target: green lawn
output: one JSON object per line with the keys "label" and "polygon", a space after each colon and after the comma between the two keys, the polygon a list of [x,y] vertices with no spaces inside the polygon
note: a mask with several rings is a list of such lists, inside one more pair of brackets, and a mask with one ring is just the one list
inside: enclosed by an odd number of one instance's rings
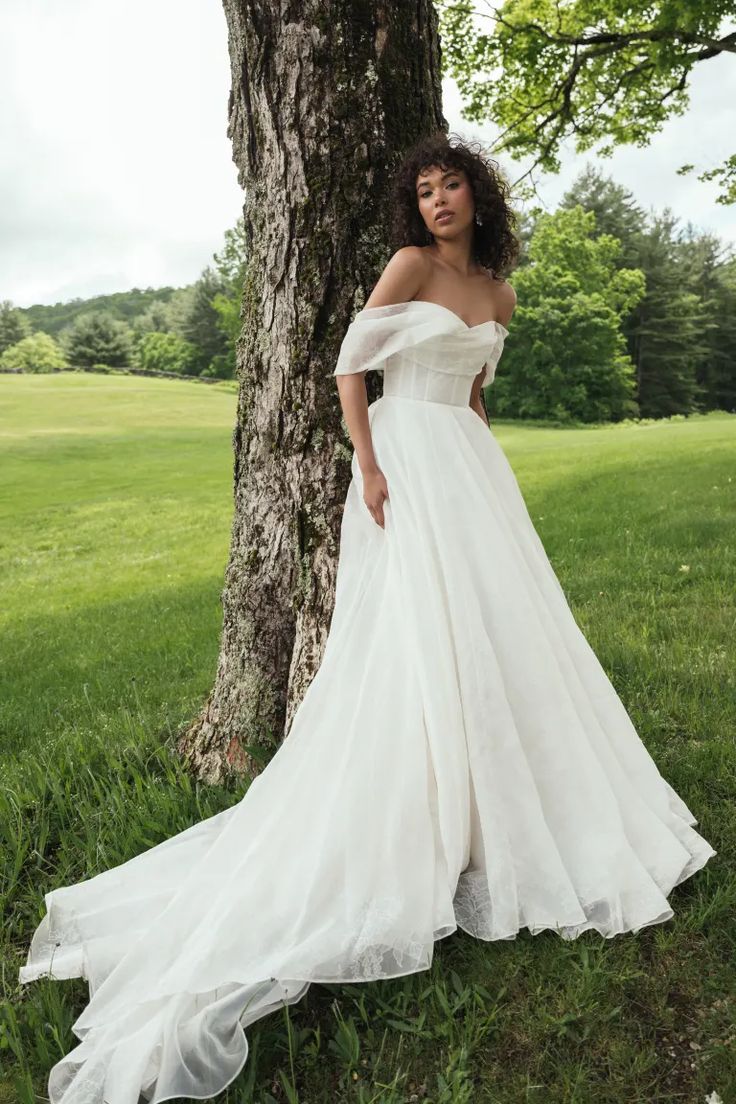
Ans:
{"label": "green lawn", "polygon": [[[241,1077],[218,1099],[218,1104],[430,1102],[434,1104],[701,1104],[715,1091],[724,1104],[736,1101],[736,878],[734,871],[736,771],[736,416],[718,414],[652,425],[569,429],[493,424],[574,611],[663,773],[699,817],[699,829],[719,852],[706,868],[672,892],[673,921],[608,941],[589,931],[569,945],[550,932],[487,945],[459,932],[437,943],[431,971],[371,985],[313,986],[301,1002],[250,1027],[251,1054]],[[217,658],[221,591],[232,516],[231,434],[237,401],[231,386],[70,373],[44,376],[0,376],[0,681],[0,817],[3,914],[0,1022],[0,1104],[30,1104],[45,1094],[47,1069],[76,1043],[69,1028],[87,1000],[87,983],[38,981],[20,988],[15,979],[33,928],[43,913],[43,892],[107,869],[240,798],[247,783],[230,790],[193,784],[171,753],[171,736],[197,709],[212,683]]]}

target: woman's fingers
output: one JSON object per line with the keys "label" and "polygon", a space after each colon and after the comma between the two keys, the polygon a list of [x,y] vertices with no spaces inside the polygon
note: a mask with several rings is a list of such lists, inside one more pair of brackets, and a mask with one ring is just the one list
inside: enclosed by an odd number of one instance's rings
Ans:
{"label": "woman's fingers", "polygon": [[389,497],[385,476],[379,471],[364,479],[364,501],[374,521],[384,529],[385,523],[383,505],[384,501]]}
{"label": "woman's fingers", "polygon": [[385,520],[383,506],[383,502],[388,498],[388,494],[385,494],[383,500],[375,506],[369,506],[369,509],[374,520],[383,528],[385,527]]}

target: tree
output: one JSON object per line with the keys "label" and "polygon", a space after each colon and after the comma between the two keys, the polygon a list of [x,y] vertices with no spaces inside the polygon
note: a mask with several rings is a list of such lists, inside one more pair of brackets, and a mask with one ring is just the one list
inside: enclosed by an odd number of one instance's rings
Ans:
{"label": "tree", "polygon": [[277,6],[246,0],[225,0],[232,74],[228,127],[240,181],[247,191],[244,219],[247,262],[242,327],[237,358],[239,397],[234,439],[235,509],[223,599],[223,628],[215,683],[201,715],[182,736],[178,745],[197,775],[211,781],[257,771],[288,730],[292,715],[320,661],[332,611],[341,514],[350,474],[350,450],[332,374],[342,338],[356,307],[367,297],[390,253],[385,215],[392,172],[403,150],[421,135],[448,126],[441,112],[440,56],[436,14],[430,0],[406,6],[379,3],[308,5],[302,0],[290,4],[288,21]]}
{"label": "tree", "polygon": [[529,264],[515,272],[513,280],[520,301],[515,313],[514,341],[507,348],[491,393],[491,410],[503,416],[589,421],[618,420],[636,413],[633,366],[627,354],[619,323],[645,291],[642,272],[615,266],[620,247],[618,240],[605,234],[594,237],[595,216],[579,207],[539,216],[529,247]]}
{"label": "tree", "polygon": [[228,340],[220,326],[220,317],[213,303],[215,297],[225,291],[225,286],[219,275],[208,265],[194,284],[177,292],[171,301],[170,310],[170,327],[196,350],[193,366],[193,374],[200,374],[210,366],[216,357],[226,356],[228,351]]}
{"label": "tree", "polygon": [[702,409],[732,409],[734,390],[734,355],[736,328],[728,275],[731,252],[712,235],[698,233],[692,226],[681,232],[671,211],[650,218],[634,203],[631,193],[588,166],[565,195],[561,205],[568,208],[578,203],[596,215],[596,234],[607,231],[620,239],[622,247],[618,265],[642,269],[645,275],[646,293],[621,323],[629,351],[637,369],[637,398],[642,414],[653,418]]}
{"label": "tree", "polygon": [[242,297],[243,283],[245,278],[247,263],[247,242],[244,218],[240,216],[234,227],[225,231],[224,237],[225,243],[221,251],[214,254],[214,266],[223,286],[227,293]]}
{"label": "tree", "polygon": [[25,337],[15,344],[5,349],[0,357],[0,367],[7,369],[18,370],[26,372],[47,372],[68,367],[67,361],[61,348],[51,336],[44,333],[39,332]]}
{"label": "tree", "polygon": [[143,312],[131,321],[131,330],[134,341],[138,341],[144,335],[150,333],[166,333],[171,331],[172,327],[171,320],[172,312],[170,302],[155,298],[146,308]]}
{"label": "tree", "polygon": [[112,367],[123,367],[129,365],[131,350],[130,333],[127,326],[105,311],[95,311],[77,316],[72,324],[62,332],[62,340],[70,361],[75,366],[88,367],[94,364],[102,364]]}
{"label": "tree", "polygon": [[24,314],[7,299],[0,303],[0,354],[10,347],[16,344],[31,333],[31,328]]}
{"label": "tree", "polygon": [[222,251],[214,255],[215,269],[221,281],[222,290],[216,293],[212,301],[212,305],[218,316],[218,327],[227,340],[228,348],[227,353],[215,359],[211,366],[212,373],[230,378],[235,375],[236,345],[241,329],[241,309],[246,268],[246,243],[244,222],[241,216],[235,227],[225,232],[225,245]]}
{"label": "tree", "polygon": [[698,344],[701,355],[695,361],[695,372],[703,408],[736,411],[736,260],[732,246],[724,244],[714,234],[698,232],[689,224],[682,233],[678,242],[678,251],[680,275],[698,299],[700,306]]}
{"label": "tree", "polygon": [[591,165],[587,165],[564,195],[559,205],[566,210],[580,205],[584,210],[593,212],[595,219],[593,235],[608,234],[620,242],[620,251],[616,262],[619,267],[641,268],[642,242],[647,230],[647,215],[636,202],[631,192]]}
{"label": "tree", "polygon": [[705,353],[704,334],[705,313],[697,294],[688,285],[687,273],[679,252],[676,230],[677,221],[671,211],[666,209],[661,215],[655,216],[642,242],[641,262],[647,277],[647,293],[640,303],[631,323],[632,352],[637,372],[639,402],[642,416],[659,417],[696,410],[701,393],[695,372]]}
{"label": "tree", "polygon": [[[736,33],[729,26],[736,14],[736,0],[654,0],[646,5],[634,0],[567,0],[505,0],[489,14],[476,12],[466,0],[444,4],[441,10],[441,29],[446,73],[454,77],[466,102],[464,116],[475,121],[489,119],[502,130],[496,149],[517,158],[533,156],[533,167],[557,173],[562,143],[571,139],[579,153],[597,146],[599,155],[608,155],[621,143],[645,146],[671,116],[683,114],[688,106],[688,83],[694,67],[718,56],[736,53]],[[719,166],[700,173],[700,180],[718,179],[722,186],[719,203],[736,202],[736,154]],[[485,15],[490,23],[479,28],[475,23]]]}
{"label": "tree", "polygon": [[168,302],[175,292],[173,287],[162,287],[155,289],[149,288],[142,290],[134,287],[128,291],[96,296],[88,299],[77,298],[61,303],[51,305],[39,304],[26,308],[22,312],[34,330],[41,330],[55,337],[72,324],[79,315],[102,311],[121,321],[132,325],[139,316],[144,313],[153,302]]}
{"label": "tree", "polygon": [[151,331],[143,336],[136,347],[135,356],[136,365],[143,369],[193,375],[192,369],[197,359],[197,349],[176,334]]}

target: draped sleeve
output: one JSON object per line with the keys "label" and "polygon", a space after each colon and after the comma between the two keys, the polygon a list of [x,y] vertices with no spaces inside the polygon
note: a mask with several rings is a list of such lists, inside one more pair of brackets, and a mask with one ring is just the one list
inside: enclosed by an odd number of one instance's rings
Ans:
{"label": "draped sleeve", "polygon": [[365,308],[357,313],[346,332],[341,345],[333,375],[351,374],[375,370],[383,373],[392,356],[403,351],[426,343],[437,337],[438,331],[437,320],[430,317],[419,318],[409,310],[411,303],[397,303],[381,307]]}
{"label": "draped sleeve", "polygon": [[505,339],[509,331],[499,323],[496,329],[496,335],[490,353],[482,366],[484,373],[481,382],[481,388],[488,386],[492,383],[495,376],[497,366],[503,351]]}
{"label": "draped sleeve", "polygon": [[357,313],[348,327],[340,347],[333,375],[364,373],[371,370],[383,372],[393,364],[400,364],[406,360],[432,371],[474,375],[484,367],[483,387],[492,381],[507,331],[500,323],[490,322],[469,326],[451,310],[438,304],[422,300],[412,300],[371,308],[364,308]]}

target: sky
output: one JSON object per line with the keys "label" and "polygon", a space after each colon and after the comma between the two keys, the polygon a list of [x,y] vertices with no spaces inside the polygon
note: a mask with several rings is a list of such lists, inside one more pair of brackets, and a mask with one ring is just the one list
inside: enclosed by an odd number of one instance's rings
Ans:
{"label": "sky", "polygon": [[[230,76],[224,13],[215,0],[4,0],[0,12],[0,298],[25,306],[130,289],[192,283],[222,244],[224,232],[238,220],[243,202],[226,132]],[[690,111],[669,122],[648,148],[621,147],[611,159],[600,160],[601,169],[630,190],[645,210],[671,207],[680,218],[736,244],[736,209],[715,204],[716,186],[675,174],[685,161],[712,168],[734,151],[730,107],[736,100],[736,60],[730,54],[696,66],[692,79]],[[539,200],[551,210],[590,158],[567,149],[559,177],[538,177]],[[488,143],[494,128],[463,121],[457,88],[449,78],[443,84],[444,112],[452,132]],[[520,171],[500,159],[512,178]]]}

